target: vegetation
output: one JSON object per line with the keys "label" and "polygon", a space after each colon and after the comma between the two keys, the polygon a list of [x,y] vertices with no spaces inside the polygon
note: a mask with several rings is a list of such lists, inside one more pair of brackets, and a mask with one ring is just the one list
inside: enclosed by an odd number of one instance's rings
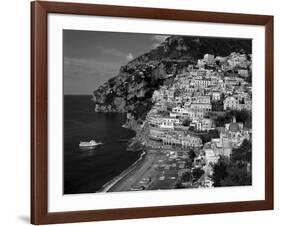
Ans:
{"label": "vegetation", "polygon": [[249,71],[249,75],[248,76],[245,80],[247,82],[251,84],[252,82],[252,71],[251,70],[247,70]]}
{"label": "vegetation", "polygon": [[222,93],[220,99],[221,100],[216,100],[212,101],[212,112],[221,112],[225,109],[223,109],[224,105],[223,100],[224,102],[225,97],[224,93]]}
{"label": "vegetation", "polygon": [[184,126],[188,127],[190,125],[191,121],[190,119],[185,119],[187,120],[183,120],[185,121],[181,124]]}
{"label": "vegetation", "polygon": [[229,162],[227,159],[221,157],[217,163],[213,167],[213,179],[215,187],[227,186],[231,186],[252,185],[252,179],[250,171],[250,167],[252,159],[251,154],[251,150],[252,146],[251,142],[245,139],[238,149],[233,149]]}
{"label": "vegetation", "polygon": [[252,112],[250,111],[244,110],[238,111],[240,110],[230,110],[232,111],[228,111],[223,115],[221,117],[221,115],[215,118],[215,123],[217,127],[224,127],[225,124],[228,123],[232,122],[233,117],[235,117],[237,122],[241,122],[243,123],[245,127],[251,128],[252,126]]}
{"label": "vegetation", "polygon": [[221,182],[221,186],[237,186],[250,185],[252,184],[252,180],[251,175],[247,172],[247,168],[248,167],[244,166],[240,168],[231,166],[227,170],[227,177],[222,181]]}
{"label": "vegetation", "polygon": [[211,140],[215,138],[219,138],[219,133],[217,129],[212,129],[214,130],[209,130],[208,132],[203,134],[199,134],[199,136],[201,139],[203,144],[204,144],[211,141]]}
{"label": "vegetation", "polygon": [[252,146],[251,142],[246,139],[245,138],[239,148],[237,148],[232,150],[231,159],[232,162],[235,163],[251,162],[252,158]]}
{"label": "vegetation", "polygon": [[183,173],[182,178],[182,182],[189,182],[191,178],[191,174],[188,170],[187,172]]}
{"label": "vegetation", "polygon": [[150,110],[152,106],[152,103],[149,101],[138,101],[135,105],[135,107],[133,111],[132,110],[132,115],[133,115],[135,119],[139,119],[144,120],[147,114]]}
{"label": "vegetation", "polygon": [[224,103],[223,105],[223,100],[218,100],[220,101],[213,101],[212,104],[212,111],[216,112],[217,111],[223,111]]}
{"label": "vegetation", "polygon": [[222,156],[217,163],[213,167],[213,177],[214,187],[220,187],[222,186],[222,182],[227,176],[228,175],[227,171],[227,167],[226,160],[225,162],[222,158]]}
{"label": "vegetation", "polygon": [[194,151],[192,150],[190,150],[188,154],[191,161],[193,162],[195,157],[196,157],[196,155]]}
{"label": "vegetation", "polygon": [[197,180],[204,174],[204,170],[203,170],[200,168],[194,168],[192,172],[192,174],[193,180]]}
{"label": "vegetation", "polygon": [[106,105],[108,105],[112,103],[113,102],[116,95],[116,93],[112,91],[110,93],[106,95],[105,102]]}

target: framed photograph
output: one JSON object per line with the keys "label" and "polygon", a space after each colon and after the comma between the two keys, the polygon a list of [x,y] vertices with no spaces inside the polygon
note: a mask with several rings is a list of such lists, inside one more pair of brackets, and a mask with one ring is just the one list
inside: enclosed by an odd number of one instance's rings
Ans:
{"label": "framed photograph", "polygon": [[273,209],[273,16],[164,9],[36,1],[31,3],[31,193],[31,224],[44,224],[185,215]]}

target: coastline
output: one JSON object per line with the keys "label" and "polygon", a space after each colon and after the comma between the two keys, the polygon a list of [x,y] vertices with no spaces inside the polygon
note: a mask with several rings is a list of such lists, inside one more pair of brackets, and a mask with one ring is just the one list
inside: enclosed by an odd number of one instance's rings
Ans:
{"label": "coastline", "polygon": [[[105,184],[128,168],[139,158],[142,151],[141,149],[137,152],[129,152],[125,151],[127,147],[127,142],[135,136],[135,131],[121,126],[126,122],[126,114],[122,113],[99,113],[92,110],[93,106],[90,95],[81,96],[79,95],[64,95],[64,107],[65,111],[64,118],[64,145],[63,149],[64,169],[63,188],[64,194],[80,194],[97,192]],[[92,139],[102,142],[104,144],[94,150],[88,151],[80,151],[78,145],[82,141],[89,141]]]}
{"label": "coastline", "polygon": [[127,176],[138,170],[141,166],[145,164],[145,161],[148,153],[147,148],[143,143],[143,139],[140,138],[140,132],[141,132],[143,128],[140,128],[137,124],[135,120],[129,119],[127,118],[126,122],[122,126],[122,127],[133,131],[136,133],[134,137],[130,139],[127,146],[126,151],[134,151],[139,152],[137,151],[142,151],[139,158],[127,168],[118,175],[103,185],[97,192],[112,192],[113,188],[118,185],[116,184],[122,183]]}
{"label": "coastline", "polygon": [[152,169],[153,164],[161,158],[161,155],[157,155],[155,152],[155,148],[149,146],[148,143],[147,131],[147,126],[141,126],[137,125],[136,121],[131,119],[127,119],[126,123],[122,127],[135,131],[136,135],[128,142],[127,151],[137,151],[142,149],[142,152],[138,160],[137,160],[130,166],[122,172],[117,176],[108,182],[104,185],[102,187],[98,192],[113,192],[128,191],[129,189],[133,189],[134,185],[148,172]]}
{"label": "coastline", "polygon": [[139,158],[130,166],[122,172],[117,176],[112,179],[102,186],[103,187],[96,192],[108,192],[115,186],[120,182],[128,175],[134,171],[139,166],[144,162],[146,154],[147,154],[145,150],[143,150]]}

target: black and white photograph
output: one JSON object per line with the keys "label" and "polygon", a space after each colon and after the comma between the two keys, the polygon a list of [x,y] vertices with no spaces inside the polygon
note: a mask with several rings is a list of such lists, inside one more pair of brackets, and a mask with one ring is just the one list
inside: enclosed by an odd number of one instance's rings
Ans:
{"label": "black and white photograph", "polygon": [[252,99],[252,61],[252,39],[134,33],[76,30],[63,30],[63,194],[72,194],[111,192],[126,192],[173,189],[204,189],[235,186],[252,186],[252,132]]}

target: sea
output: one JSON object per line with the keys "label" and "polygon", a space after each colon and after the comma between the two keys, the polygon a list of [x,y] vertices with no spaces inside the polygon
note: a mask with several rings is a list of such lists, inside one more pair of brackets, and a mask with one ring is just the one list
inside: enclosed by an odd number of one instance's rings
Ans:
{"label": "sea", "polygon": [[[134,163],[139,157],[141,153],[126,151],[127,142],[118,142],[119,139],[129,139],[135,136],[135,132],[131,130],[122,127],[126,119],[126,115],[122,113],[100,113],[94,112],[94,104],[91,100],[91,96],[83,96],[65,95],[64,98],[64,152],[63,161],[64,189],[64,194],[94,193],[100,190],[104,184],[111,180]],[[92,150],[83,151],[79,149],[79,145],[80,141],[89,141],[93,139],[104,144]]]}

